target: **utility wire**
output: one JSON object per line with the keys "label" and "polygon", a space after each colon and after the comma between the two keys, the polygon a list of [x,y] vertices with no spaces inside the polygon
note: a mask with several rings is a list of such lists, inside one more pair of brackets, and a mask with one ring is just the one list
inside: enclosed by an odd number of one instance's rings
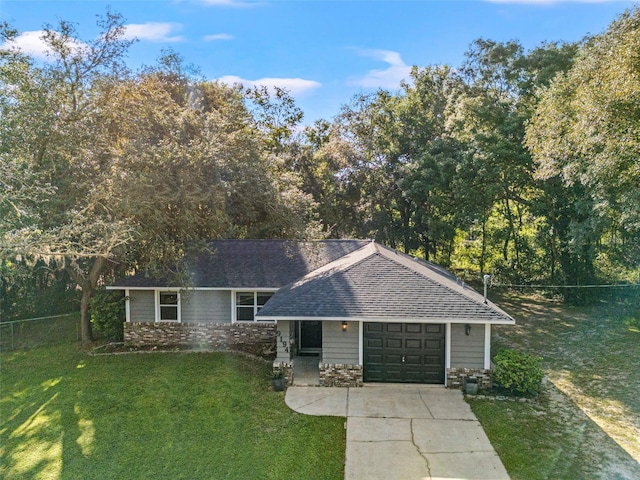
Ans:
{"label": "utility wire", "polygon": [[503,284],[491,283],[490,287],[498,287],[521,288],[538,288],[542,289],[547,288],[551,289],[552,288],[617,288],[636,287],[640,287],[640,283],[630,284],[610,284],[588,285],[523,285]]}

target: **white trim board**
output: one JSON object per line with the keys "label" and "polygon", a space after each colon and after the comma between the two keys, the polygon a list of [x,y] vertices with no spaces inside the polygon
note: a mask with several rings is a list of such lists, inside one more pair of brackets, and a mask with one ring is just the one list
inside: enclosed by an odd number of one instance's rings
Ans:
{"label": "white trim board", "polygon": [[153,291],[157,290],[168,291],[256,291],[261,292],[263,291],[274,292],[280,289],[282,287],[206,287],[180,287],[176,286],[170,287],[163,287],[159,286],[149,287],[121,286],[106,286],[106,290]]}
{"label": "white trim board", "polygon": [[458,324],[472,324],[476,325],[483,324],[499,324],[514,325],[513,321],[504,320],[487,322],[488,321],[475,320],[463,318],[442,317],[420,318],[396,317],[329,317],[308,317],[294,316],[290,317],[278,316],[262,316],[258,315],[261,320],[275,320],[304,321],[335,321],[387,323],[430,323],[443,324],[447,323]]}

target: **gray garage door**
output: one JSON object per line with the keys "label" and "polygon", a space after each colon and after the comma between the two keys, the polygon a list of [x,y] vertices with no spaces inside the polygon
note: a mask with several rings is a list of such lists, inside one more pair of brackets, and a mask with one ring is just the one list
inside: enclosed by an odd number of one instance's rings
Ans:
{"label": "gray garage door", "polygon": [[445,343],[445,324],[387,323],[364,323],[364,382],[414,383],[439,384],[444,383]]}

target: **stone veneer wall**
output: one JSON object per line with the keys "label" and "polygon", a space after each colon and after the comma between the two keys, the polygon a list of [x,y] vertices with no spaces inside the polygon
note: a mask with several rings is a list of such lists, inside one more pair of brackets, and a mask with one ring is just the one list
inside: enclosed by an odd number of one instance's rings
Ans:
{"label": "stone veneer wall", "polygon": [[289,386],[293,385],[294,373],[294,364],[290,362],[274,362],[273,366],[273,370],[274,374],[277,372],[282,372],[284,377],[286,380],[285,385]]}
{"label": "stone veneer wall", "polygon": [[126,345],[135,347],[152,346],[170,347],[175,346],[214,349],[212,350],[244,350],[247,345],[263,345],[265,349],[275,350],[276,334],[276,324],[267,323],[248,323],[224,324],[202,323],[154,322],[124,322],[124,341]]}
{"label": "stone veneer wall", "polygon": [[319,381],[321,387],[363,387],[363,369],[361,365],[345,364],[333,364],[319,363]]}
{"label": "stone veneer wall", "polygon": [[492,370],[484,369],[456,368],[449,368],[447,371],[447,388],[463,388],[464,380],[466,378],[476,378],[477,380],[479,390],[484,390],[491,389],[493,385]]}

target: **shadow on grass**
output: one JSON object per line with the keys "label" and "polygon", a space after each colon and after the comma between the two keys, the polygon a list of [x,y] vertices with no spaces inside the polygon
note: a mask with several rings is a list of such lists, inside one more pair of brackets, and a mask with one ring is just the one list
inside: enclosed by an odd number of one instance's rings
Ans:
{"label": "shadow on grass", "polygon": [[270,391],[270,366],[261,361],[231,354],[215,353],[144,354],[89,357],[72,345],[2,355],[2,384],[0,438],[1,460],[0,477],[8,479],[49,478],[57,479],[152,478],[156,479],[265,478],[293,478],[340,479],[343,475],[345,438],[342,419],[307,417],[293,413],[285,406],[282,394]]}
{"label": "shadow on grass", "polygon": [[495,327],[494,332],[494,351],[504,347],[514,348],[542,357],[544,367],[550,377],[577,405],[636,460],[640,462],[640,440],[637,433],[640,429],[640,403],[635,386],[640,385],[640,333],[633,328],[640,315],[640,304],[625,297],[597,303],[586,307],[573,307],[538,296],[513,295],[507,292],[500,295],[499,304],[516,318],[518,325],[514,328]]}
{"label": "shadow on grass", "polygon": [[545,388],[537,401],[527,403],[503,401],[477,400],[470,399],[469,402],[513,480],[541,480],[624,479],[633,480],[640,477],[640,465],[591,420],[567,397],[550,383]]}

